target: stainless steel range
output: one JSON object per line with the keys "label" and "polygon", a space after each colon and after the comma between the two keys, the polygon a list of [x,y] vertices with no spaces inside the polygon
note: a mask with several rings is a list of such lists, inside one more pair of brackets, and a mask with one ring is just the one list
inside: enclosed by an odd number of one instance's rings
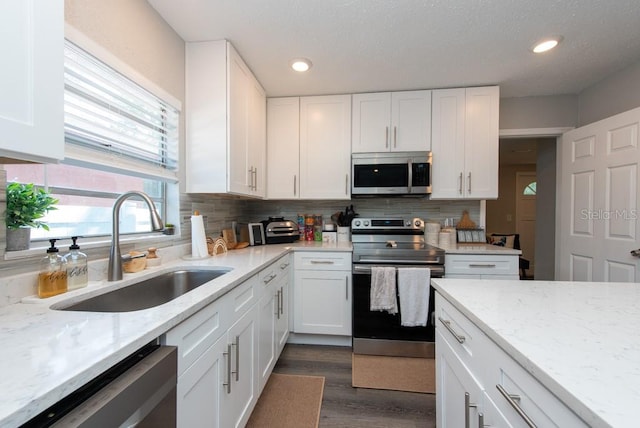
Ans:
{"label": "stainless steel range", "polygon": [[401,325],[400,316],[401,308],[399,314],[370,310],[371,268],[375,266],[397,267],[426,267],[430,269],[431,278],[444,277],[444,250],[424,243],[424,220],[417,218],[357,218],[352,221],[353,266],[353,352],[359,354],[399,356],[433,358],[435,349],[434,306],[433,290],[430,286],[429,313],[427,325],[423,327],[405,327]]}

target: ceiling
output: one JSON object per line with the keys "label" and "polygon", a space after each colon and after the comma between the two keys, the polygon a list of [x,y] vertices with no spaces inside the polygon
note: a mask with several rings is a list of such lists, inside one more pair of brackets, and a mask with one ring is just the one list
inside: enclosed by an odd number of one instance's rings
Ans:
{"label": "ceiling", "polygon": [[[238,51],[270,96],[313,95],[488,85],[501,85],[501,97],[511,97],[576,94],[607,76],[640,60],[640,0],[630,0],[308,0],[147,0],[185,41],[228,39]],[[535,55],[528,50],[537,40],[552,35],[562,35],[565,39],[556,49],[545,54]],[[287,66],[294,57],[310,58],[314,66],[305,74],[296,73]]]}

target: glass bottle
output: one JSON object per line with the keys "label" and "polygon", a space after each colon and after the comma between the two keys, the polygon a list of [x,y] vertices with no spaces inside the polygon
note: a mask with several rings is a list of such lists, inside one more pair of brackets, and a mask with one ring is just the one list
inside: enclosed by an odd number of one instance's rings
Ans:
{"label": "glass bottle", "polygon": [[87,256],[83,253],[79,251],[80,247],[76,243],[78,237],[72,237],[73,244],[69,248],[70,252],[64,257],[66,263],[67,277],[67,286],[68,290],[72,290],[84,287],[86,287],[88,283],[88,271]]}
{"label": "glass bottle", "polygon": [[41,260],[40,271],[38,278],[38,297],[43,298],[50,297],[67,291],[67,277],[66,264],[64,258],[58,254],[59,250],[55,246],[56,239],[50,239],[51,246],[47,251],[47,256]]}

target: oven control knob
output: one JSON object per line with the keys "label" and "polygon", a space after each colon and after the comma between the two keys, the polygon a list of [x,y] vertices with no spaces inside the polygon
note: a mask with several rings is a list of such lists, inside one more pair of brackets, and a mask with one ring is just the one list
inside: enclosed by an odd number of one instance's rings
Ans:
{"label": "oven control knob", "polygon": [[367,220],[364,221],[364,226],[367,227],[369,226],[369,221]]}
{"label": "oven control knob", "polygon": [[414,223],[415,227],[419,227],[418,228],[422,226],[422,224],[421,220],[416,219]]}
{"label": "oven control knob", "polygon": [[410,227],[412,226],[411,221],[407,220],[405,222],[405,227]]}
{"label": "oven control knob", "polygon": [[357,228],[358,227],[360,226],[360,221],[358,220],[356,220],[354,224]]}

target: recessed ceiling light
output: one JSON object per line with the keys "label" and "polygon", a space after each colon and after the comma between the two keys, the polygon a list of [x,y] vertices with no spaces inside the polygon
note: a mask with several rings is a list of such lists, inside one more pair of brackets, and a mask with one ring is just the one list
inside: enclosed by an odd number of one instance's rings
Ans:
{"label": "recessed ceiling light", "polygon": [[298,72],[304,72],[310,69],[312,65],[311,61],[309,59],[303,58],[298,58],[291,61],[290,65],[292,69]]}
{"label": "recessed ceiling light", "polygon": [[563,39],[560,35],[559,37],[554,37],[545,39],[535,44],[531,50],[535,53],[542,53],[550,50],[556,47]]}

